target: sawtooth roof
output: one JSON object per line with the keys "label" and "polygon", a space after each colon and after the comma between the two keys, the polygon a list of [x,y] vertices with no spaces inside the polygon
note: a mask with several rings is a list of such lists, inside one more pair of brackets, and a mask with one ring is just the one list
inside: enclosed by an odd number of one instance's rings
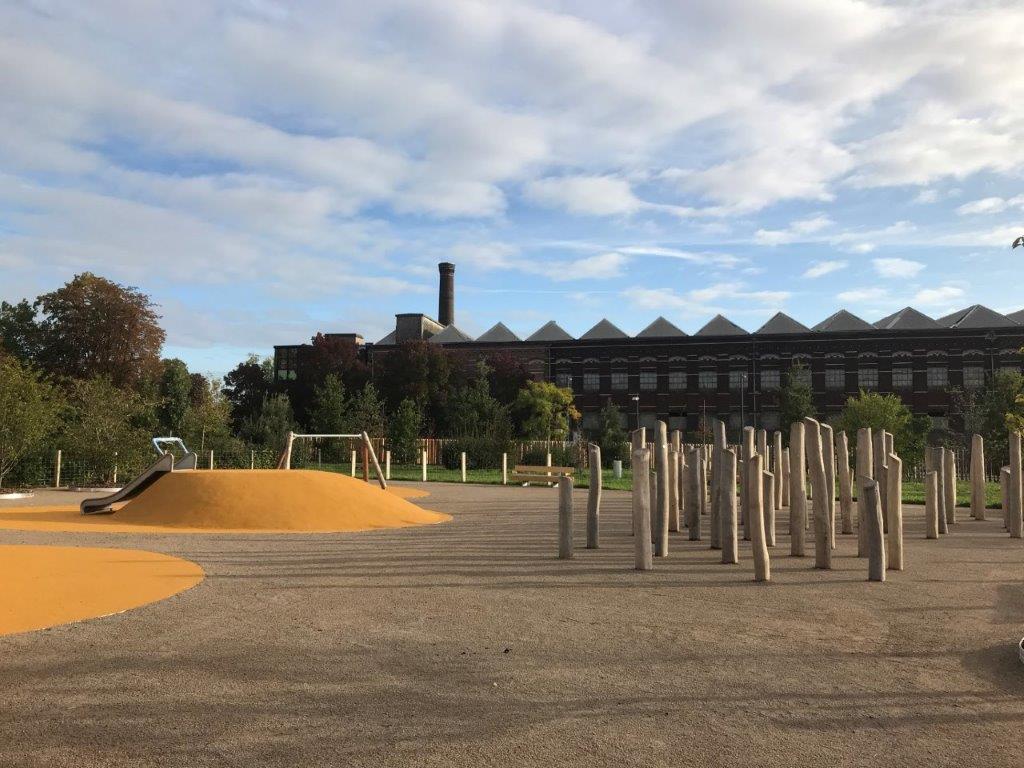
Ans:
{"label": "sawtooth roof", "polygon": [[908,306],[874,323],[874,327],[883,330],[910,330],[933,329],[941,328],[940,324],[930,317],[913,308]]}
{"label": "sawtooth roof", "polygon": [[938,319],[938,323],[942,326],[950,328],[978,328],[1009,327],[1017,325],[1014,320],[985,306],[976,304],[960,310]]}
{"label": "sawtooth roof", "polygon": [[552,320],[546,323],[526,339],[528,341],[558,341],[573,340],[573,337]]}
{"label": "sawtooth roof", "polygon": [[686,333],[660,315],[659,317],[637,334],[636,338],[655,338],[686,337]]}
{"label": "sawtooth roof", "polygon": [[774,316],[767,321],[755,334],[797,334],[810,332],[809,328],[782,312],[777,312]]}
{"label": "sawtooth roof", "polygon": [[477,339],[478,342],[512,342],[521,340],[517,335],[501,322],[498,322]]}
{"label": "sawtooth roof", "polygon": [[602,319],[580,337],[580,339],[622,339],[629,338],[627,334],[606,319]]}
{"label": "sawtooth roof", "polygon": [[697,332],[695,336],[723,336],[750,335],[747,331],[719,313]]}
{"label": "sawtooth roof", "polygon": [[874,330],[873,326],[845,309],[841,309],[812,328],[813,331],[820,332],[846,332],[851,331]]}
{"label": "sawtooth roof", "polygon": [[472,337],[464,333],[454,325],[450,325],[431,337],[427,340],[432,343],[463,343],[473,341]]}

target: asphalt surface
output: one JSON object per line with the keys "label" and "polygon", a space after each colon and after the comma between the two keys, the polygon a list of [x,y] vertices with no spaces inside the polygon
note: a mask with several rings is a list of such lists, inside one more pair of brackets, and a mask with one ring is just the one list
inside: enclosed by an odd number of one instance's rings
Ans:
{"label": "asphalt surface", "polygon": [[[669,556],[648,573],[633,572],[627,493],[605,493],[601,550],[583,550],[585,491],[577,492],[577,550],[572,561],[557,561],[556,490],[429,484],[422,506],[455,515],[451,524],[350,534],[216,535],[67,534],[0,531],[0,542],[143,548],[194,560],[207,571],[205,582],[168,600],[110,617],[0,639],[0,766],[917,766],[1016,766],[1024,765],[1024,671],[1015,646],[1024,634],[1024,542],[1009,540],[999,521],[971,522],[963,510],[952,535],[926,542],[920,508],[906,508],[906,569],[883,584],[866,583],[867,563],[855,557],[855,536],[839,536],[834,571],[816,571],[812,558],[790,558],[783,513],[771,584],[753,584],[749,544],[741,546],[741,564],[727,567],[702,543],[674,533]],[[80,497],[61,492],[58,503],[76,503]]]}

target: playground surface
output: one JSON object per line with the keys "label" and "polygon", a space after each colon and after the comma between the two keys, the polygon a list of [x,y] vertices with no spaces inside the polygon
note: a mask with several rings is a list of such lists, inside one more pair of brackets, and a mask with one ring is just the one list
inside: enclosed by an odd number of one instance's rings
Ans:
{"label": "playground surface", "polygon": [[[754,585],[748,544],[741,544],[741,565],[725,567],[703,543],[672,534],[670,555],[647,573],[633,572],[628,493],[607,492],[603,504],[602,549],[582,550],[585,492],[576,493],[577,547],[573,561],[556,561],[556,492],[550,489],[430,484],[421,505],[454,515],[448,524],[346,533],[226,534],[0,531],[2,543],[146,549],[194,561],[207,579],[172,598],[110,617],[0,638],[0,765],[209,766],[217,765],[496,766],[872,765],[1019,766],[1024,709],[1024,672],[1015,648],[1024,627],[1024,549],[1006,536],[996,513],[979,523],[962,511],[951,535],[926,542],[921,508],[906,508],[905,570],[882,584],[866,583],[866,560],[855,558],[855,536],[839,536],[833,571],[815,571],[812,558],[790,558],[784,522],[772,558],[773,583]],[[65,505],[82,498],[62,492]]]}

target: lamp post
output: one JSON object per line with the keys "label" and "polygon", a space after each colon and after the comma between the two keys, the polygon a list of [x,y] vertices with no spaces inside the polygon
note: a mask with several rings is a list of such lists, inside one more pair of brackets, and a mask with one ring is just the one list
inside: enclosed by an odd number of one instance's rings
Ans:
{"label": "lamp post", "polygon": [[640,412],[639,403],[640,399],[639,395],[632,395],[631,398],[635,405],[636,429],[640,429]]}
{"label": "lamp post", "polygon": [[747,372],[743,370],[740,380],[740,388],[741,400],[740,404],[741,408],[741,436],[743,428],[746,426],[745,419],[745,390],[747,383]]}

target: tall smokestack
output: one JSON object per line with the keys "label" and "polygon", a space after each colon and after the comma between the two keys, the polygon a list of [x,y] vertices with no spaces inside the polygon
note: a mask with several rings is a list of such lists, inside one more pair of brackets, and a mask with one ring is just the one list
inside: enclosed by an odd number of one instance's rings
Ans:
{"label": "tall smokestack", "polygon": [[447,262],[438,263],[440,276],[439,295],[438,322],[445,327],[454,324],[454,281],[455,265]]}

